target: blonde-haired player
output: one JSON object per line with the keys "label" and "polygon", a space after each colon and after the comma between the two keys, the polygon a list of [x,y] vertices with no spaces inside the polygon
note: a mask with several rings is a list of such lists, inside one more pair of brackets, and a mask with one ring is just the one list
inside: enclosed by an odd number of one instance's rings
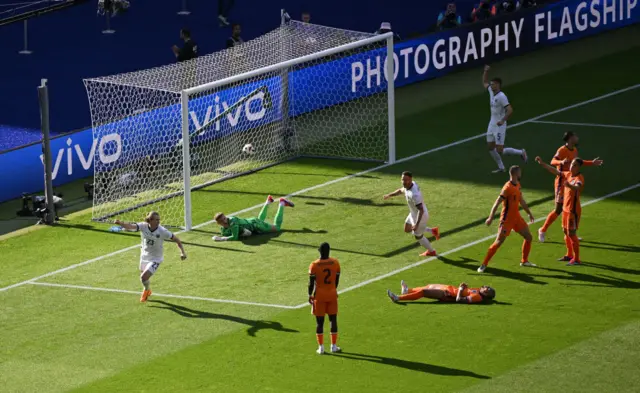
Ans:
{"label": "blonde-haired player", "polygon": [[121,226],[128,231],[139,231],[142,239],[140,262],[139,268],[141,273],[140,278],[144,288],[140,301],[145,302],[152,293],[150,286],[150,278],[157,270],[164,259],[163,248],[163,244],[165,240],[170,240],[175,242],[181,251],[181,259],[184,260],[187,258],[183,245],[179,238],[167,229],[160,225],[160,216],[158,212],[152,211],[146,217],[144,222],[136,223],[126,223],[119,220],[114,221],[116,224]]}

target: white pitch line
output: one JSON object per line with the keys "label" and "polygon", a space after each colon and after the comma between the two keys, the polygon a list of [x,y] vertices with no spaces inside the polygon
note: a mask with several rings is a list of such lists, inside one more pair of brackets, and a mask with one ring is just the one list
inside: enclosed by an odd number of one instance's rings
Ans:
{"label": "white pitch line", "polygon": [[[349,287],[343,289],[337,292],[340,294],[354,290],[375,282],[395,275],[402,272],[422,265],[438,259],[438,257],[430,257],[414,263],[373,278],[364,281]],[[470,242],[450,250],[444,252],[438,255],[440,256],[446,256],[476,245],[491,239],[495,239],[496,235],[492,234],[483,238]],[[640,187],[640,183],[637,184],[592,200],[585,202],[582,206],[584,207],[621,194]],[[308,301],[291,308],[299,309],[310,305]],[[547,217],[540,217],[533,222],[536,223],[545,220]]]}
{"label": "white pitch line", "polygon": [[[391,166],[415,159],[416,158],[452,147],[480,138],[487,134],[483,133],[471,137],[406,157],[398,160],[394,164],[388,163],[357,173],[323,183],[297,191],[286,196],[289,197],[298,195],[366,174]],[[1,288],[0,292],[6,291],[53,275],[105,259],[118,254],[140,247],[138,244],[76,264],[44,274],[40,276]],[[514,128],[537,120],[546,117],[598,101],[635,89],[640,87],[640,83],[626,88],[625,88],[553,111],[549,112],[509,126],[507,128]],[[231,215],[237,215],[263,207],[262,203],[230,214]],[[215,222],[211,220],[195,226],[192,229],[197,229]],[[179,234],[186,231],[175,232]]]}
{"label": "white pitch line", "polygon": [[[257,306],[273,308],[294,309],[294,306],[281,305],[277,304],[270,304],[242,301],[225,299],[221,299],[201,297],[183,295],[165,294],[154,292],[152,296],[155,297],[159,297],[183,299],[233,304]],[[140,291],[134,291],[118,289],[94,287],[78,285],[41,282],[29,282],[29,284],[34,285],[51,287],[75,289],[89,290],[96,291],[140,295]]]}
{"label": "white pitch line", "polygon": [[633,129],[640,130],[640,126],[615,125],[604,124],[588,123],[563,122],[550,121],[546,121],[536,120],[531,123],[545,124],[556,125],[579,126],[590,127],[611,128],[626,129]]}

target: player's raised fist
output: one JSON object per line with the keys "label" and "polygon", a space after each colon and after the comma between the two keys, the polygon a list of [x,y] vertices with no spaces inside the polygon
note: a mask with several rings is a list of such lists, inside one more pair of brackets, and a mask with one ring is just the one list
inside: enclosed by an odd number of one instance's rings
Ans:
{"label": "player's raised fist", "polygon": [[535,162],[539,164],[542,162],[542,159],[538,156],[535,157]]}
{"label": "player's raised fist", "polygon": [[489,71],[491,67],[489,65],[485,65],[484,67],[484,71],[487,72]]}
{"label": "player's raised fist", "polygon": [[599,159],[599,157],[595,157],[597,158],[593,159],[593,165],[595,166],[599,166],[603,165],[603,160]]}

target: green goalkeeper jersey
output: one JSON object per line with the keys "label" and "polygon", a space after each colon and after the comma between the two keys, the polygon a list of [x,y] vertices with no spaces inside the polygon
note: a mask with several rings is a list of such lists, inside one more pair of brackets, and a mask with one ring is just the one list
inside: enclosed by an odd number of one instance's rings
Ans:
{"label": "green goalkeeper jersey", "polygon": [[229,236],[232,238],[229,240],[238,240],[241,232],[245,229],[251,231],[253,226],[250,220],[240,218],[236,217],[229,217],[229,227],[225,228],[221,226],[221,232],[222,236]]}

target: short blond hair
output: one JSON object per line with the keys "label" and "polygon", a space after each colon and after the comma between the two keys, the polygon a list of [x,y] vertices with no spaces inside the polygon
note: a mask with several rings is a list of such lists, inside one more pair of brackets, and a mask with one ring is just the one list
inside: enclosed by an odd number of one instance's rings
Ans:
{"label": "short blond hair", "polygon": [[160,215],[159,214],[157,211],[150,211],[145,218],[145,220],[148,224],[154,217],[158,217],[158,219]]}
{"label": "short blond hair", "polygon": [[217,221],[218,221],[218,219],[222,216],[223,216],[225,215],[221,212],[219,212],[214,215],[214,220]]}

